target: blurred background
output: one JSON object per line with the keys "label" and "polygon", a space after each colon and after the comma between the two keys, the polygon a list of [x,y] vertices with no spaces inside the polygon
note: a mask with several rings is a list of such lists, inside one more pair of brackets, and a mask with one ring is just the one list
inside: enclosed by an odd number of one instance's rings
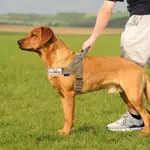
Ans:
{"label": "blurred background", "polygon": [[[28,28],[23,28],[26,26],[30,27],[33,26],[47,25],[48,26],[55,27],[76,28],[83,28],[81,33],[81,30],[77,31],[73,31],[73,29],[67,30],[62,31],[62,29],[56,30],[57,33],[74,33],[87,34],[91,33],[91,28],[95,25],[96,15],[99,9],[103,2],[103,0],[97,0],[93,1],[89,0],[77,0],[73,1],[67,0],[41,0],[43,1],[37,0],[12,0],[14,1],[6,0],[1,0],[0,5],[0,31],[13,31],[18,32],[23,31],[27,31],[30,29]],[[115,8],[111,17],[111,20],[108,25],[107,28],[115,29],[119,28],[123,28],[129,16],[126,9],[126,3],[120,3],[118,2]],[[86,28],[90,29],[89,30],[85,29]],[[18,26],[18,28],[14,27]]]}

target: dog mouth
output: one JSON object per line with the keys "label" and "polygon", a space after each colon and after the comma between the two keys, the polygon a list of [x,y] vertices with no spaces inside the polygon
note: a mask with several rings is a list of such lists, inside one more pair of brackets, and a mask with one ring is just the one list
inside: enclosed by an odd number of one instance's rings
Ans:
{"label": "dog mouth", "polygon": [[19,48],[23,51],[31,52],[35,52],[39,54],[42,54],[38,51],[33,50],[35,49],[29,48],[31,49],[24,48],[19,45]]}
{"label": "dog mouth", "polygon": [[18,44],[18,45],[21,50],[25,50],[28,51],[28,49],[22,47],[22,46]]}
{"label": "dog mouth", "polygon": [[30,51],[31,52],[35,50],[31,48],[27,49],[29,48],[25,48],[20,45],[18,45],[21,50],[26,51]]}
{"label": "dog mouth", "polygon": [[23,46],[23,42],[20,40],[18,41],[17,42],[17,43],[20,49],[24,51],[33,52],[37,52],[35,53],[41,54],[41,52],[36,49],[32,48],[28,48]]}
{"label": "dog mouth", "polygon": [[21,50],[25,50],[27,49],[23,48],[19,45],[19,47]]}
{"label": "dog mouth", "polygon": [[20,49],[24,51],[26,51],[33,52],[34,50],[35,49],[30,49],[24,48],[20,46],[19,47]]}
{"label": "dog mouth", "polygon": [[29,51],[33,51],[35,49],[29,48],[25,48],[22,46],[22,42],[18,41],[17,42],[17,43],[20,49],[22,50]]}
{"label": "dog mouth", "polygon": [[22,44],[22,40],[18,40],[17,43],[20,49],[23,50],[28,50],[28,49],[23,47]]}

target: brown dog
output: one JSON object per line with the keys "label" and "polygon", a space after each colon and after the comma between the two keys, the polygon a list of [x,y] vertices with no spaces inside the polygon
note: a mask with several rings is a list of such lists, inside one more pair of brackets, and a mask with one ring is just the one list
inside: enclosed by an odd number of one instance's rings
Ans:
{"label": "brown dog", "polygon": [[[118,57],[92,57],[88,56],[90,57],[86,57],[83,63],[83,86],[82,93],[92,92],[93,91],[97,91],[101,89],[108,89],[108,92],[111,93],[120,92],[120,94],[125,103],[131,108],[135,108],[139,112],[142,117],[144,121],[145,126],[143,131],[146,135],[150,133],[150,116],[146,110],[143,105],[143,92],[150,104],[150,85],[147,74],[145,73],[143,69],[134,63],[125,59]],[[23,50],[32,51],[38,53],[41,58],[45,64],[47,68],[64,68],[68,66],[72,62],[75,57],[75,53],[65,46],[65,44],[57,37],[55,35],[52,30],[48,27],[40,27],[32,30],[29,35],[18,41],[19,47]],[[58,75],[56,76],[48,76],[48,80],[50,81],[54,88],[56,88],[60,96],[62,102],[64,114],[64,119],[65,121],[63,130],[58,131],[62,134],[69,135],[71,130],[73,126],[74,115],[75,97],[74,85],[75,79],[74,75],[66,77],[62,75]]]}

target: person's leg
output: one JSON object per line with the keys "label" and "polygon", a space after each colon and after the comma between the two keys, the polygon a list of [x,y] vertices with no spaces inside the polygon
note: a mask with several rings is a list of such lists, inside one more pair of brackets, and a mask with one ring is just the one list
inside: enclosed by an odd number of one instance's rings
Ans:
{"label": "person's leg", "polygon": [[[146,15],[148,16],[132,16],[129,20],[126,25],[125,31],[122,33],[121,40],[121,57],[123,57],[127,59],[132,61],[141,66],[144,66],[148,61],[149,63],[148,59],[150,56],[150,49],[149,51],[150,43],[150,15]],[[143,121],[138,111],[134,108],[132,104],[128,103],[128,100],[125,94],[126,93],[121,93],[121,96],[124,102],[127,104],[128,108],[128,112],[124,115],[118,120],[117,121],[107,125],[107,129],[113,131],[124,131],[141,130],[143,127]]]}

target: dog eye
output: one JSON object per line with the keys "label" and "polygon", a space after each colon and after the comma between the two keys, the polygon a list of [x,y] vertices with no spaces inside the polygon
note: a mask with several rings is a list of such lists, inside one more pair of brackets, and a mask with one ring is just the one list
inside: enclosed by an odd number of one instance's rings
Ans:
{"label": "dog eye", "polygon": [[32,33],[32,36],[36,36],[36,34]]}

